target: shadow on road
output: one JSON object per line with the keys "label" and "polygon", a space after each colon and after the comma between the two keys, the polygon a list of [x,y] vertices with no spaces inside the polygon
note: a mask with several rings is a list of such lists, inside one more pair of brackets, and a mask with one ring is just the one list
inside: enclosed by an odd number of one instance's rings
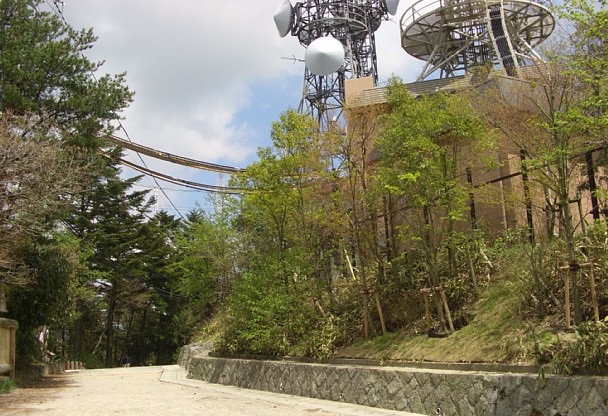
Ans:
{"label": "shadow on road", "polygon": [[68,388],[76,387],[76,383],[71,379],[69,374],[64,374],[54,375],[47,377],[40,377],[38,368],[31,368],[17,372],[16,376],[17,388],[6,394],[0,394],[0,409],[9,410],[15,405],[23,406],[28,403],[39,403],[47,400],[55,396],[58,391]]}

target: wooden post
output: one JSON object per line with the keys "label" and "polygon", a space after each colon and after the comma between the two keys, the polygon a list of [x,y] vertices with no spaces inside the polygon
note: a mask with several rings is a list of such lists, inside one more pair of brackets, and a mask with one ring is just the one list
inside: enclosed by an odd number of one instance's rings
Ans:
{"label": "wooden post", "polygon": [[429,288],[424,288],[420,290],[423,295],[425,304],[425,319],[427,326],[427,330],[431,330],[431,320],[430,301],[431,289]]}
{"label": "wooden post", "polygon": [[18,326],[15,322],[15,324],[10,330],[10,361],[11,369],[10,378],[13,379],[15,378],[16,364],[16,331]]}
{"label": "wooden post", "polygon": [[[369,316],[369,312],[367,302],[368,291],[367,287],[363,287],[364,308],[363,313],[365,338],[369,338],[370,331],[371,317]],[[348,269],[354,281],[358,280],[351,262],[350,257],[346,249],[344,249],[344,252],[347,262]]]}
{"label": "wooden post", "polygon": [[566,266],[565,268],[561,268],[566,270],[564,281],[565,297],[565,312],[566,324],[566,328],[569,329],[571,324],[570,298],[570,276],[569,267]]}
{"label": "wooden post", "polygon": [[374,296],[378,313],[379,315],[383,335],[387,335],[387,330],[385,322],[385,320],[382,308],[379,295],[377,291],[378,290],[374,290]]}
{"label": "wooden post", "polygon": [[472,259],[472,257],[469,246],[466,248],[467,262],[468,260],[469,273],[472,280],[473,285],[476,297],[479,298],[479,291],[477,282],[476,275]]}
{"label": "wooden post", "polygon": [[435,289],[435,290],[439,292],[446,314],[451,333],[455,332],[455,331],[453,323],[451,316],[450,310],[448,305],[447,298],[443,289],[443,287],[439,287]]}
{"label": "wooden post", "polygon": [[589,280],[591,295],[594,314],[595,321],[600,321],[599,311],[599,307],[597,297],[595,281],[594,276],[594,263],[587,263],[580,266],[589,268]]}

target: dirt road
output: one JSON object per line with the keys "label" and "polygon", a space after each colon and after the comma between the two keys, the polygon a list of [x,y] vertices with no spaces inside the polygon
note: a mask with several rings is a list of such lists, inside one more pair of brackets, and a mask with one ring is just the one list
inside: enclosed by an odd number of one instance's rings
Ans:
{"label": "dirt road", "polygon": [[4,416],[22,415],[69,416],[121,414],[131,416],[186,415],[190,416],[197,415],[230,416],[238,415],[257,416],[315,415],[326,416],[353,416],[408,415],[406,413],[290,396],[217,385],[186,379],[183,370],[177,366],[161,367],[138,367],[103,370],[88,370],[60,375],[47,380],[35,388],[17,390],[7,395],[0,395],[0,414]]}

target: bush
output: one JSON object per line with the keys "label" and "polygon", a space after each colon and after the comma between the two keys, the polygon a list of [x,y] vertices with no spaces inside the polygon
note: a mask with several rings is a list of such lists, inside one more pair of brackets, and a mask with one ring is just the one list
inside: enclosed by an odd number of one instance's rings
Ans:
{"label": "bush", "polygon": [[6,377],[0,377],[0,394],[6,394],[16,387],[15,382],[12,380]]}
{"label": "bush", "polygon": [[216,349],[220,352],[232,354],[252,354],[276,356],[286,355],[293,344],[307,332],[303,327],[307,324],[306,316],[310,315],[308,309],[301,298],[302,291],[286,287],[278,281],[273,285],[268,277],[253,273],[246,273],[238,283],[234,294],[229,298],[226,310],[227,319],[226,325],[217,340]]}
{"label": "bush", "polygon": [[91,353],[84,353],[75,357],[74,359],[83,363],[84,367],[87,369],[97,369],[104,368],[105,366],[103,358],[98,355],[95,355]]}
{"label": "bush", "polygon": [[550,365],[555,373],[560,374],[587,373],[596,374],[608,366],[608,317],[603,321],[587,321],[578,326],[575,331],[575,338],[574,342],[560,341],[542,349],[538,348],[535,352],[535,356],[537,364],[543,365]]}

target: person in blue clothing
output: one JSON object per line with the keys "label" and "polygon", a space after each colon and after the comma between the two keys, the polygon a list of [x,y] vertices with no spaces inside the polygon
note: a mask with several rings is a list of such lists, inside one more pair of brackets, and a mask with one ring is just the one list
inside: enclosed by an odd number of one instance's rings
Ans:
{"label": "person in blue clothing", "polygon": [[123,360],[123,367],[130,367],[131,363],[131,358],[127,355],[126,355]]}

